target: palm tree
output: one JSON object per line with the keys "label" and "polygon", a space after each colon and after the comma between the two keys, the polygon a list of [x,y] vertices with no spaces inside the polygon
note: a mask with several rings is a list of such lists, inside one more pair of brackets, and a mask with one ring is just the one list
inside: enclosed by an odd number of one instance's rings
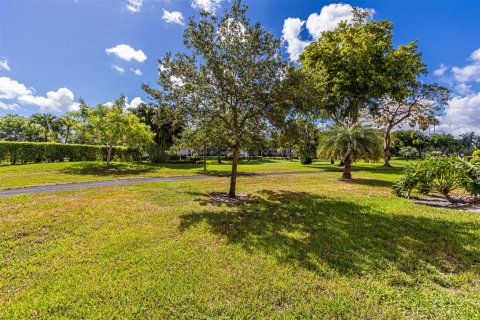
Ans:
{"label": "palm tree", "polygon": [[327,159],[336,158],[342,159],[344,163],[344,171],[341,179],[351,179],[351,165],[353,161],[362,159],[365,160],[378,160],[382,154],[382,140],[377,129],[358,124],[352,125],[335,125],[328,128],[321,134],[320,138],[318,154],[319,156]]}
{"label": "palm tree", "polygon": [[36,113],[31,116],[31,118],[30,122],[38,125],[42,127],[43,131],[44,138],[44,142],[48,142],[49,133],[52,131],[54,122],[57,118],[57,117],[51,114]]}

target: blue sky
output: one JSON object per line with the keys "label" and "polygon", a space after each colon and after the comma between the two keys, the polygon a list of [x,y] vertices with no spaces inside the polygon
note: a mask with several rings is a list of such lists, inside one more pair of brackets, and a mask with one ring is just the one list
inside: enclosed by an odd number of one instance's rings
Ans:
{"label": "blue sky", "polygon": [[[0,0],[0,116],[8,113],[29,114],[37,112],[48,112],[59,114],[74,108],[79,98],[84,98],[88,104],[106,103],[125,93],[132,105],[148,98],[140,88],[142,82],[153,84],[157,81],[157,60],[168,51],[176,52],[184,49],[182,38],[183,24],[189,17],[198,13],[200,7],[221,12],[221,7],[231,3],[227,0],[124,0],[120,1],[100,0],[69,0],[31,1]],[[253,21],[259,21],[271,32],[285,39],[285,57],[289,56],[287,48],[297,53],[323,30],[330,28],[340,19],[348,19],[349,5],[374,9],[373,19],[390,19],[394,25],[394,41],[396,45],[417,39],[430,73],[427,80],[445,85],[453,90],[452,100],[442,119],[441,130],[457,135],[473,129],[480,135],[480,49],[480,23],[480,1],[356,1],[340,2],[307,0],[245,0],[249,7],[249,15]]]}

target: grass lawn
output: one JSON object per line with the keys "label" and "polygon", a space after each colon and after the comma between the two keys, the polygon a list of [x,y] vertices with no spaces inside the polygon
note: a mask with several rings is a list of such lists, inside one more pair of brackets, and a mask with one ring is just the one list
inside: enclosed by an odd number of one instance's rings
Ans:
{"label": "grass lawn", "polygon": [[413,204],[392,194],[389,184],[398,177],[399,169],[379,169],[379,165],[363,164],[354,174],[355,183],[338,182],[339,172],[326,171],[317,175],[242,177],[238,179],[239,193],[249,193],[258,197],[253,201],[228,205],[212,201],[207,192],[227,190],[227,178],[190,181],[149,183],[117,187],[106,187],[0,199],[0,319],[60,319],[161,319],[168,318],[199,319],[331,318],[346,319],[480,319],[480,214],[436,208]]}
{"label": "grass lawn", "polygon": [[[166,164],[134,163],[118,162],[108,166],[103,162],[61,162],[57,163],[46,163],[19,165],[0,165],[0,190],[6,189],[50,184],[105,180],[144,177],[154,177],[171,176],[194,175],[204,174],[203,165],[189,164]],[[320,169],[324,170],[330,168],[329,164],[317,162],[311,165],[304,166],[297,162],[289,162],[273,160],[267,162],[247,161],[240,163],[239,168],[240,174],[267,172],[294,171],[317,171]],[[209,161],[207,168],[207,174],[228,175],[231,170],[230,162],[226,161],[220,165],[215,161]]]}

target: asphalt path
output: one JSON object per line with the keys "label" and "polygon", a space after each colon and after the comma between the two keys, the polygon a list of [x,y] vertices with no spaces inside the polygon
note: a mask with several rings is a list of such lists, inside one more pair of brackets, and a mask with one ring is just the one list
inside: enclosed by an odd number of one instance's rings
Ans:
{"label": "asphalt path", "polygon": [[[0,198],[3,198],[14,195],[27,194],[35,194],[60,191],[76,190],[83,189],[100,187],[117,186],[151,182],[159,182],[195,180],[216,178],[223,177],[216,175],[192,175],[190,176],[179,176],[157,177],[149,177],[139,178],[123,179],[96,181],[72,183],[45,185],[29,187],[0,190]],[[318,171],[298,171],[294,172],[275,172],[269,173],[247,174],[238,175],[240,177],[253,177],[287,175],[312,174],[316,174],[321,173]]]}

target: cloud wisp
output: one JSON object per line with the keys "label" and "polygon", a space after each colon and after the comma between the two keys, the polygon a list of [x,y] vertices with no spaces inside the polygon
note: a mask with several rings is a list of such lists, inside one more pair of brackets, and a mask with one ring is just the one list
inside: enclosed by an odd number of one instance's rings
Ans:
{"label": "cloud wisp", "polygon": [[126,44],[120,44],[114,47],[105,49],[105,51],[108,55],[113,54],[120,58],[121,59],[126,61],[129,62],[132,60],[136,60],[138,62],[144,62],[147,58],[147,57],[142,50],[137,50],[133,49],[130,45]]}

